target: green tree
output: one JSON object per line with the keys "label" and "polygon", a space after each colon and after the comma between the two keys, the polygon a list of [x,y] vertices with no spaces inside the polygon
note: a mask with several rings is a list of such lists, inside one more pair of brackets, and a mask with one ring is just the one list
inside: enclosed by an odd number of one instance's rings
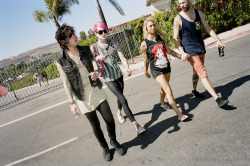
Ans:
{"label": "green tree", "polygon": [[69,9],[71,9],[69,8],[75,4],[79,4],[79,1],[77,0],[44,0],[45,3],[48,10],[48,11],[39,10],[35,10],[35,11],[33,14],[35,20],[39,22],[47,22],[50,20],[52,20],[55,24],[58,29],[60,26],[59,21],[61,21],[63,16],[63,15],[71,13]]}
{"label": "green tree", "polygon": [[89,37],[90,37],[94,36],[94,32],[91,28],[88,32]]}
{"label": "green tree", "polygon": [[78,34],[80,34],[80,40],[86,40],[86,33],[83,31],[82,31]]}
{"label": "green tree", "polygon": [[[101,6],[99,2],[99,0],[94,0],[94,2],[98,11],[100,19],[101,19],[101,21],[107,25],[107,23],[102,10]],[[116,8],[121,15],[125,15],[124,11],[122,9],[119,5],[115,0],[108,0],[111,4],[112,5]]]}

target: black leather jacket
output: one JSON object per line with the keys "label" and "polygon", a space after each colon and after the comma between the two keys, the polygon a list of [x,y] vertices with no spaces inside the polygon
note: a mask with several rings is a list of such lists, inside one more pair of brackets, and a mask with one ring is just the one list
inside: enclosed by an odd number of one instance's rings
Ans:
{"label": "black leather jacket", "polygon": [[[57,60],[57,61],[62,67],[71,85],[72,91],[75,96],[80,100],[84,100],[84,90],[83,85],[81,80],[81,76],[77,67],[77,66],[73,60],[70,59],[65,50],[61,49],[60,56]],[[80,60],[83,64],[89,73],[93,72],[93,70],[91,66],[91,62],[93,59],[94,58],[90,50],[90,47],[88,46],[77,46],[77,47],[79,50]],[[97,82],[97,86],[101,89],[102,87],[102,83],[99,78],[95,81]]]}

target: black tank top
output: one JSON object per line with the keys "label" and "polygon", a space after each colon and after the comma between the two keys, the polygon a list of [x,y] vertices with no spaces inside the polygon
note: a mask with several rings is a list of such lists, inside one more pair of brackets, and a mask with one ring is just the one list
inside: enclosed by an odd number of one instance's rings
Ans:
{"label": "black tank top", "polygon": [[147,45],[147,53],[149,57],[150,63],[150,70],[153,71],[162,71],[163,69],[170,68],[170,64],[167,58],[166,47],[164,41],[160,38],[162,37],[158,36],[156,38],[156,42],[148,40],[149,39],[144,39]]}
{"label": "black tank top", "polygon": [[201,23],[199,14],[197,10],[195,8],[195,17],[196,17],[194,22],[187,21],[186,19],[179,14],[180,18],[181,16],[182,24],[182,28],[180,31],[180,38],[182,42],[182,46],[183,46],[185,52],[189,54],[191,56],[205,54],[206,52],[202,35],[201,28]]}

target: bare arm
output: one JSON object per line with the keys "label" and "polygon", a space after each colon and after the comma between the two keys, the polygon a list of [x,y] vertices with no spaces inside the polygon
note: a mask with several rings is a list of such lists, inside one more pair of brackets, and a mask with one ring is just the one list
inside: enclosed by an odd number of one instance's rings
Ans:
{"label": "bare arm", "polygon": [[179,37],[179,32],[181,29],[181,23],[182,25],[181,19],[179,15],[177,15],[174,20],[173,33],[173,38],[175,45],[175,46],[180,52],[180,56],[181,54],[180,58],[184,61],[186,61],[189,56],[183,49],[178,39]]}
{"label": "bare arm", "polygon": [[113,43],[115,47],[119,57],[123,65],[126,69],[127,75],[130,76],[131,76],[131,71],[129,67],[128,63],[118,44],[115,40],[112,40]]}
{"label": "bare arm", "polygon": [[149,78],[151,78],[151,75],[148,73],[149,59],[147,52],[147,46],[145,41],[144,40],[141,44],[140,48],[143,56],[144,56],[144,69],[145,75]]}
{"label": "bare arm", "polygon": [[224,43],[222,43],[222,42],[216,34],[214,30],[209,26],[205,19],[204,15],[202,11],[198,10],[200,17],[202,26],[203,26],[207,33],[217,41],[217,45],[220,46],[224,47],[223,48],[225,47]]}
{"label": "bare arm", "polygon": [[124,56],[124,55],[121,50],[117,42],[113,40],[112,41],[115,47],[119,57],[120,58],[123,65],[126,69],[129,69],[129,66],[125,57]]}
{"label": "bare arm", "polygon": [[166,50],[168,54],[174,55],[173,56],[178,58],[181,59],[179,54],[170,48],[166,41],[166,39],[164,35],[159,36],[161,37],[165,44],[167,50]]}

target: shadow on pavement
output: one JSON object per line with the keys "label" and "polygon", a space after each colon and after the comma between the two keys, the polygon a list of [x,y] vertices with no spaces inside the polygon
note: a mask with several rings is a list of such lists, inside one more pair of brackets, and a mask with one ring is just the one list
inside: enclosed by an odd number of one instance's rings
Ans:
{"label": "shadow on pavement", "polygon": [[[152,114],[151,120],[146,123],[144,127],[148,130],[141,135],[139,135],[130,141],[123,143],[122,146],[127,149],[134,146],[141,146],[141,150],[146,148],[151,144],[164,132],[169,128],[173,126],[173,130],[168,131],[169,134],[180,130],[180,128],[178,125],[179,121],[177,116],[172,117],[164,120],[152,126],[151,125],[159,118],[161,114],[166,112],[168,112],[163,110],[160,106],[160,104],[155,104],[153,110],[140,112],[136,114],[133,115],[135,116],[145,114]],[[177,98],[176,99],[176,103],[178,103],[181,108],[182,112],[182,113],[187,115],[191,118],[193,118],[193,115],[189,113],[196,108],[200,102],[205,100],[211,97],[209,93],[203,91],[203,95],[206,97],[202,99],[193,98],[191,94],[187,94],[181,97]],[[239,87],[246,82],[250,80],[250,75],[249,75],[242,77],[235,80],[225,85],[220,86],[215,88],[215,89],[217,93],[219,92],[223,94],[224,98],[228,98],[232,93],[235,88]],[[237,107],[231,106],[229,105],[224,108],[226,110],[232,110],[237,109]],[[185,109],[184,104],[188,104],[188,109]],[[171,109],[167,111],[174,111]]]}
{"label": "shadow on pavement", "polygon": [[[217,93],[220,92],[222,96],[222,98],[225,98],[226,99],[230,97],[234,89],[237,88],[241,86],[246,82],[250,81],[250,75],[245,75],[247,76],[244,76],[233,81],[228,83],[225,85],[220,86],[215,88],[215,90]],[[238,108],[231,105],[228,105],[221,109],[230,110],[228,111],[233,110],[237,109]],[[229,102],[230,104],[230,101]]]}

